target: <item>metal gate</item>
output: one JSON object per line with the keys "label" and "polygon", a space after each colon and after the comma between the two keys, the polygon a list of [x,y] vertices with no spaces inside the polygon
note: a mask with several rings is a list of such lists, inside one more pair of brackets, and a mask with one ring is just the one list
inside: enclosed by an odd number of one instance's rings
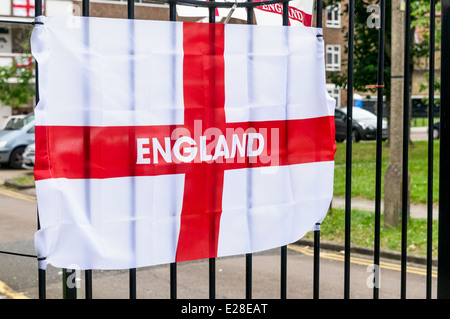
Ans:
{"label": "metal gate", "polygon": [[[439,236],[437,298],[450,298],[450,234],[446,231],[450,224],[450,202],[446,190],[450,188],[450,90],[445,88],[450,88],[450,0],[442,0],[442,14],[441,97],[440,118],[441,122],[440,139],[439,206]],[[351,195],[352,159],[352,112],[353,100],[354,28],[355,0],[348,0],[348,37],[347,120],[345,212],[344,289],[343,294],[346,299],[350,298],[350,268],[351,238],[350,234],[352,201]],[[377,84],[373,86],[377,91],[377,124],[376,147],[375,215],[374,257],[373,265],[380,266],[380,225],[381,215],[382,133],[384,80],[384,54],[385,16],[386,0],[379,0],[378,55]],[[432,209],[433,177],[433,118],[437,116],[433,111],[434,98],[435,58],[434,52],[435,36],[436,4],[435,0],[430,0],[430,25],[429,90],[428,127],[428,154],[427,253],[427,273],[426,296],[431,299],[432,291],[432,227],[433,213]],[[405,0],[405,23],[404,64],[403,147],[402,194],[408,194],[408,167],[410,91],[410,62],[411,0]],[[215,23],[215,8],[245,7],[247,11],[247,24],[254,24],[253,17],[254,7],[266,4],[281,3],[283,8],[283,25],[288,25],[288,5],[290,0],[279,0],[236,2],[224,2],[188,0],[168,0],[170,21],[176,21],[176,5],[191,5],[209,8],[209,23]],[[402,201],[401,287],[401,299],[406,298],[406,290],[408,198],[404,195]],[[313,298],[317,300],[320,296],[319,288],[320,258],[320,226],[314,232]],[[281,248],[281,257],[280,299],[287,298],[287,246]],[[246,298],[252,299],[252,254],[246,254],[245,276]],[[216,260],[212,257],[209,261],[209,299],[216,299]],[[170,264],[170,298],[177,299],[177,264]],[[39,298],[46,299],[46,270],[38,269]],[[136,269],[129,269],[129,299],[136,299]],[[85,279],[85,295],[87,299],[93,298],[92,289],[92,270],[86,270],[84,275]],[[322,0],[316,0],[316,27],[322,27],[322,19],[323,5]],[[76,288],[64,285],[64,298],[77,298]],[[127,0],[127,13],[129,19],[135,19],[135,4],[133,0]],[[90,16],[90,0],[82,0],[82,16]],[[63,282],[75,273],[75,270],[63,269]],[[35,16],[42,15],[42,1],[36,1]],[[379,287],[374,284],[373,299],[379,299]],[[39,100],[37,89],[35,99]],[[37,257],[23,254],[23,257]],[[39,69],[36,65],[36,77]],[[1,252],[3,253],[16,254],[11,252]]]}

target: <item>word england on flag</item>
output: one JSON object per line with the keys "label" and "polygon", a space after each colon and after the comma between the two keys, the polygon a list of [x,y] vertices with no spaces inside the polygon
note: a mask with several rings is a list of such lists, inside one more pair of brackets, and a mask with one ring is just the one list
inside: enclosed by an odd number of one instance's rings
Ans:
{"label": "word england on flag", "polygon": [[43,24],[36,24],[32,36],[32,52],[39,65],[39,101],[35,109],[36,153],[35,175],[40,227],[35,236],[35,247],[43,269],[49,264],[64,268],[74,264],[81,269],[122,269],[263,251],[297,241],[324,219],[332,198],[333,188],[335,141],[334,120],[335,101],[327,94],[325,85],[324,46],[320,29],[276,26],[238,25],[74,17],[37,17]]}

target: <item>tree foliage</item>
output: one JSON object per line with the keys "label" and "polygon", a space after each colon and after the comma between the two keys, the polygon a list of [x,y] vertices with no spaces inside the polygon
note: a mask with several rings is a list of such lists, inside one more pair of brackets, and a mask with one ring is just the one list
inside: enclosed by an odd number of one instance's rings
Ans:
{"label": "tree foliage", "polygon": [[[372,12],[367,8],[372,4],[378,4],[377,1],[360,0],[355,2],[354,29],[354,59],[353,64],[354,70],[353,74],[354,84],[354,90],[361,92],[367,92],[368,95],[377,92],[373,89],[367,89],[366,85],[377,84],[378,53],[378,29],[369,27],[367,22]],[[411,61],[414,61],[414,57],[429,57],[429,20],[430,5],[428,0],[418,0],[412,2],[411,13],[411,29],[418,28],[421,35],[419,41],[411,41]],[[390,95],[391,57],[391,1],[386,1],[385,16],[384,55],[384,93],[388,100]],[[329,76],[330,80],[338,86],[346,88],[347,82],[347,72],[334,73]],[[438,48],[440,44],[440,24],[437,20],[436,31],[436,47]],[[329,0],[328,4],[338,3],[343,0]],[[348,39],[348,29],[344,29],[346,41]],[[440,10],[440,4],[437,4],[436,11]],[[348,4],[343,12],[348,13]],[[347,64],[347,59],[343,59],[343,64]],[[344,52],[348,53],[348,47],[346,47]],[[426,87],[425,83],[421,86]]]}
{"label": "tree foliage", "polygon": [[[417,0],[411,3],[411,8],[412,12],[411,14],[414,18],[412,21],[412,26],[416,28],[421,40],[415,45],[415,56],[429,58],[430,54],[430,7],[429,0]],[[440,19],[436,19],[435,30],[435,51],[440,50],[441,38],[441,23]],[[428,89],[429,73],[425,72],[426,82],[419,84],[421,92]],[[435,90],[440,90],[440,77],[435,76],[434,83]],[[436,12],[441,12],[441,3],[437,2],[435,8]]]}
{"label": "tree foliage", "polygon": [[[18,108],[24,104],[29,103],[30,99],[35,95],[35,91],[33,82],[34,76],[33,72],[34,68],[33,65],[25,66],[21,65],[14,61],[12,65],[6,66],[0,66],[0,101],[5,105],[10,106],[13,108]],[[28,54],[22,58],[28,61]]]}

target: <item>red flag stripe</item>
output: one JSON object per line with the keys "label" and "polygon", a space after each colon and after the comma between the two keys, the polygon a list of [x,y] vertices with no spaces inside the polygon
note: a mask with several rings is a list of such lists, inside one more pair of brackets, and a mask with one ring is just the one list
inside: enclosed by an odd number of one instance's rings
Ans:
{"label": "red flag stripe", "polygon": [[[43,126],[37,125],[35,129],[36,141],[36,156],[35,175],[36,181],[51,178],[81,179],[92,178],[100,179],[130,176],[130,167],[134,167],[135,176],[151,176],[168,174],[185,173],[189,166],[200,164],[199,153],[191,163],[177,163],[172,150],[173,163],[166,163],[161,157],[157,165],[153,161],[153,153],[145,156],[151,159],[151,164],[136,164],[136,152],[129,156],[129,149],[137,150],[136,140],[129,140],[130,133],[134,131],[136,138],[157,138],[161,145],[164,146],[164,137],[170,137],[173,131],[177,129],[185,130],[186,126],[117,126],[113,127],[51,126]],[[298,164],[334,160],[335,145],[334,139],[334,116],[316,118],[284,121],[229,123],[219,128],[225,133],[227,129],[238,133],[250,130],[257,132],[267,132],[266,146],[263,154],[266,158],[259,156],[257,162],[253,163],[247,158],[238,157],[220,163],[220,157],[215,165],[221,165],[226,169],[234,169],[275,165],[277,161],[282,165]],[[215,145],[213,140],[208,146],[208,155]],[[86,152],[90,154],[88,163],[85,162]],[[274,142],[277,133],[278,146],[273,146]],[[231,150],[230,138],[227,138],[227,144]],[[175,145],[175,140],[171,140],[171,147]],[[85,170],[89,166],[89,175]],[[242,141],[242,134],[238,137]],[[90,141],[84,141],[88,137]]]}

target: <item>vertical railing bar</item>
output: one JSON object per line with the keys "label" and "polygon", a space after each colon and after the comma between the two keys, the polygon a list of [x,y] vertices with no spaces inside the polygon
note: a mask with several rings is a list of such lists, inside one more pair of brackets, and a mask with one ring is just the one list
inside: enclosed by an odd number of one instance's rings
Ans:
{"label": "vertical railing bar", "polygon": [[[177,266],[176,262],[174,262],[170,264],[170,298],[173,299],[177,299]],[[169,1],[169,20],[172,21],[176,21],[176,2],[174,1]],[[173,74],[173,78],[175,78],[175,75]],[[175,60],[173,64],[174,66],[175,64]],[[174,73],[175,71],[172,72]]]}
{"label": "vertical railing bar", "polygon": [[404,94],[403,127],[403,143],[402,166],[402,222],[401,245],[401,298],[406,299],[406,286],[407,240],[408,208],[408,161],[409,127],[409,95],[410,83],[409,79],[410,71],[410,36],[411,4],[411,0],[406,0],[405,24],[404,67]]}
{"label": "vertical railing bar", "polygon": [[87,17],[89,17],[90,13],[90,11],[89,0],[82,0],[82,16]]}
{"label": "vertical railing bar", "polygon": [[[76,277],[76,270],[74,269],[67,269],[65,268],[62,270],[63,272],[62,276],[63,280],[62,284],[63,286],[63,299],[77,299]],[[70,285],[69,284],[69,280],[73,280]]]}
{"label": "vertical railing bar", "polygon": [[[38,258],[38,291],[39,299],[46,299],[46,270],[39,268],[39,264],[40,260]],[[36,106],[40,99],[39,90],[38,62],[35,59],[35,100]],[[42,1],[35,1],[35,17],[42,15]],[[37,229],[40,229],[39,211],[37,208]]]}
{"label": "vertical railing bar", "polygon": [[[209,8],[209,23],[214,23],[216,22],[215,15],[215,14],[217,7],[213,5],[210,7]],[[209,0],[209,2],[215,2],[215,0]]]}
{"label": "vertical railing bar", "polygon": [[[252,299],[252,255],[253,254],[250,253],[246,254],[246,272],[245,270],[246,276],[246,299]],[[254,12],[253,7],[248,7],[247,10],[247,24],[251,26],[254,22]],[[247,0],[247,2],[253,2],[253,0]],[[250,45],[252,45],[252,41],[250,41]]]}
{"label": "vertical railing bar", "polygon": [[[85,298],[88,299],[92,299],[92,270],[85,270]],[[82,16],[87,17],[90,15],[89,4],[89,0],[83,0],[82,3]]]}
{"label": "vertical railing bar", "polygon": [[39,299],[46,299],[46,271],[43,269],[38,269],[38,283]]}
{"label": "vertical railing bar", "polygon": [[[133,268],[129,269],[129,295],[130,299],[136,299],[137,294],[136,291],[137,287],[136,282],[136,268]],[[127,18],[130,19],[134,19],[135,17],[135,9],[134,0],[128,0],[127,3]],[[132,81],[131,86],[131,90],[134,90],[134,81]],[[132,70],[130,76],[133,77],[134,75],[134,70]],[[132,59],[131,65],[132,63],[131,68],[135,67],[134,66],[133,61]],[[135,211],[135,207],[133,205],[133,211]],[[130,36],[134,37],[134,33]],[[134,43],[133,39],[131,39],[132,43]],[[133,100],[134,102],[134,97]]]}
{"label": "vertical railing bar", "polygon": [[[209,258],[209,298],[211,299],[215,299],[216,291],[216,277],[215,266],[216,262],[215,258]],[[209,9],[209,23],[216,23],[215,14],[217,7],[213,5]],[[210,2],[215,2],[215,0],[210,0]]]}
{"label": "vertical railing bar", "polygon": [[176,2],[171,0],[169,2],[169,20],[172,21],[176,21]]}
{"label": "vertical railing bar", "polygon": [[92,270],[85,270],[85,299],[92,299]]}
{"label": "vertical railing bar", "polygon": [[209,261],[209,299],[215,299],[216,297],[216,268],[216,259],[214,258],[210,258]]}
{"label": "vertical railing bar", "polygon": [[[39,267],[39,262],[41,261],[38,256],[38,291],[39,299],[46,299],[46,270]],[[35,66],[36,76],[36,101],[39,101],[38,87],[37,78],[38,80],[37,71],[37,61]],[[37,229],[39,230],[40,228],[39,213],[37,209]],[[35,12],[41,12],[37,10],[36,10]],[[38,14],[35,15],[38,16]]]}
{"label": "vertical railing bar", "polygon": [[429,46],[430,52],[429,61],[429,91],[428,114],[428,162],[427,209],[427,265],[426,298],[431,300],[432,294],[432,246],[433,214],[433,168],[434,138],[433,133],[434,115],[433,111],[434,105],[434,91],[435,63],[435,0],[430,0],[430,42]]}
{"label": "vertical railing bar", "polygon": [[[285,245],[281,247],[281,266],[280,287],[280,298],[282,299],[286,299],[287,293],[287,246]],[[282,16],[282,22],[283,26],[288,26],[289,24],[289,15],[288,17],[289,9],[289,4],[288,2],[284,2],[282,6],[283,7]]]}
{"label": "vertical railing bar", "polygon": [[[320,271],[320,223],[317,223],[314,232],[314,254],[313,261],[314,259],[313,268],[313,299],[319,299],[319,289],[320,283],[319,279]],[[317,0],[317,22],[316,26],[319,28],[322,28],[322,24],[323,6],[322,0]]]}
{"label": "vertical railing bar", "polygon": [[449,136],[450,112],[450,90],[447,89],[450,87],[450,0],[441,0],[441,79],[440,102],[440,148],[439,171],[439,214],[438,219],[439,223],[438,236],[438,266],[437,289],[437,299],[450,299],[450,235],[449,231],[450,219],[449,210],[450,206],[448,191],[450,187],[449,183],[450,177],[449,163],[450,161],[450,141]]}
{"label": "vertical railing bar", "polygon": [[134,0],[127,0],[127,15],[128,19],[134,19],[135,17],[135,7]]}
{"label": "vertical railing bar", "polygon": [[379,299],[379,285],[380,245],[380,235],[381,213],[381,185],[382,163],[382,147],[383,103],[384,79],[384,43],[385,21],[385,0],[380,0],[380,13],[378,35],[378,72],[377,79],[378,77],[377,86],[377,129],[376,152],[376,183],[375,206],[375,218],[374,241],[374,264],[376,267],[374,270],[374,274],[373,299]]}
{"label": "vertical railing bar", "polygon": [[282,14],[283,18],[282,22],[283,26],[288,26],[289,24],[289,2],[283,2],[283,12]]}
{"label": "vertical railing bar", "polygon": [[136,268],[133,268],[129,269],[129,298],[132,299],[136,299]]}
{"label": "vertical railing bar", "polygon": [[[74,276],[75,274],[75,270],[73,269],[69,269],[63,268],[62,271],[62,278],[63,294],[63,298],[66,299],[75,299],[77,298],[77,294],[76,285],[73,285],[69,286],[69,282],[68,281],[69,277]],[[82,15],[85,16],[89,16],[89,0],[83,0],[82,3]]]}
{"label": "vertical railing bar", "polygon": [[253,254],[250,253],[246,254],[246,299],[252,299],[252,255]]}
{"label": "vertical railing bar", "polygon": [[[247,10],[247,24],[252,24],[254,23],[254,19],[253,14],[254,16],[254,11],[253,7],[248,7]],[[254,1],[252,0],[248,0],[246,1],[250,3]]]}
{"label": "vertical railing bar", "polygon": [[316,18],[317,20],[316,25],[318,28],[322,28],[322,23],[323,17],[322,19],[323,13],[323,1],[321,0],[317,0],[317,7]]}
{"label": "vertical railing bar", "polygon": [[286,299],[287,295],[287,246],[285,245],[281,247],[281,265],[280,286],[280,299]]}
{"label": "vertical railing bar", "polygon": [[314,252],[313,279],[313,298],[315,299],[319,299],[319,286],[320,280],[319,282],[320,268],[320,223],[316,223],[316,228],[314,231]]}
{"label": "vertical railing bar", "polygon": [[177,299],[177,263],[174,262],[170,264],[170,298],[173,299]]}
{"label": "vertical railing bar", "polygon": [[345,240],[344,247],[345,245],[344,260],[344,298],[348,300],[350,293],[350,244],[351,222],[351,181],[352,147],[352,129],[353,117],[352,113],[353,103],[353,69],[354,29],[354,22],[355,0],[349,0],[348,33],[348,72],[347,95],[347,132],[346,155],[346,175],[345,208]]}

